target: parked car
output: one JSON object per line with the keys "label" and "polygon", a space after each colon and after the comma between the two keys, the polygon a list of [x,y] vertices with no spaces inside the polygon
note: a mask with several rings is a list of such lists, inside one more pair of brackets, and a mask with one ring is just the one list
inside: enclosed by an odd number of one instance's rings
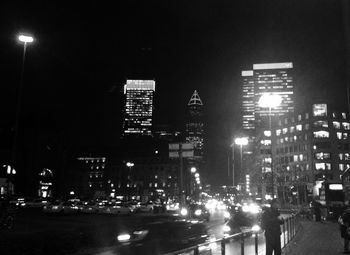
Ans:
{"label": "parked car", "polygon": [[151,202],[147,202],[145,203],[140,203],[140,207],[137,209],[141,212],[152,212],[154,207],[154,204]]}
{"label": "parked car", "polygon": [[114,202],[108,202],[106,203],[105,203],[104,207],[100,212],[104,214],[119,215],[130,215],[132,211],[131,210],[127,205],[123,204],[117,204]]}
{"label": "parked car", "polygon": [[[121,230],[116,237],[117,247],[117,254],[136,254],[142,254],[146,255],[151,254],[161,254],[168,253],[203,243],[209,240],[209,236],[207,230],[206,225],[202,223],[192,223],[188,221],[178,220],[162,220],[152,223],[146,223],[139,227]],[[201,247],[201,254],[210,254],[210,247]]]}
{"label": "parked car", "polygon": [[73,214],[78,213],[78,206],[76,206],[74,202],[66,201],[67,202],[59,201],[53,201],[53,202],[43,207],[43,212],[49,214]]}

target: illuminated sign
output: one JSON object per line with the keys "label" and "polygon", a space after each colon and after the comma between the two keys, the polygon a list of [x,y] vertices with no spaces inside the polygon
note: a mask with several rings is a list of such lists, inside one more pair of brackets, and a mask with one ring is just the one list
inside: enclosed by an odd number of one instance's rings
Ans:
{"label": "illuminated sign", "polygon": [[343,190],[343,185],[341,184],[330,184],[329,187],[330,190]]}
{"label": "illuminated sign", "polygon": [[243,77],[246,76],[253,76],[253,71],[251,70],[247,70],[249,71],[242,71],[241,74]]}
{"label": "illuminated sign", "polygon": [[253,64],[253,69],[255,70],[259,70],[276,69],[282,69],[293,68],[293,63],[291,62],[287,62],[283,63],[267,63],[257,64]]}

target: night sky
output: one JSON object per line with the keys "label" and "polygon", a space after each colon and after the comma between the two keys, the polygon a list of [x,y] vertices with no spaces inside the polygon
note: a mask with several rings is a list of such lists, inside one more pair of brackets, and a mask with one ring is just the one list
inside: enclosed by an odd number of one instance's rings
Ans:
{"label": "night sky", "polygon": [[252,68],[252,63],[293,61],[296,99],[297,106],[311,100],[336,99],[337,104],[346,106],[346,49],[342,6],[340,0],[260,1],[239,0],[219,1],[202,0],[198,1],[117,1],[112,5],[100,2],[68,5],[51,3],[31,4],[11,4],[1,3],[0,37],[1,97],[0,104],[1,126],[13,123],[23,47],[15,40],[18,32],[31,32],[37,41],[29,46],[26,62],[21,124],[24,128],[24,139],[35,134],[47,133],[52,135],[52,141],[47,141],[54,146],[57,136],[64,133],[71,146],[113,146],[118,143],[121,128],[122,88],[126,79],[156,79],[154,124],[170,124],[177,129],[183,129],[186,106],[194,90],[199,92],[206,110],[208,166],[207,173],[211,184],[224,183],[227,170],[227,151],[233,135],[240,126],[240,71]]}

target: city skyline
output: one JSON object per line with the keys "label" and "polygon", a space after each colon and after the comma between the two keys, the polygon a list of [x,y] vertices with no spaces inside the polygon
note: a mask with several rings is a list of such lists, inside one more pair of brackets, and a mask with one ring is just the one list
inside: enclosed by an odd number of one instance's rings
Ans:
{"label": "city skyline", "polygon": [[[52,139],[46,139],[53,151],[58,148],[63,135],[70,146],[109,146],[117,143],[121,133],[122,111],[122,88],[126,79],[154,79],[157,83],[154,123],[166,123],[178,129],[185,123],[187,96],[197,89],[206,103],[205,122],[209,124],[206,129],[209,173],[216,173],[215,178],[208,178],[218,183],[225,183],[227,175],[226,154],[234,133],[240,128],[240,90],[241,70],[249,70],[252,63],[293,62],[294,82],[299,85],[295,93],[297,108],[307,102],[329,97],[336,104],[346,107],[346,52],[347,44],[345,40],[342,5],[339,1],[312,1],[296,3],[275,2],[270,4],[255,2],[239,1],[216,4],[205,1],[198,5],[194,3],[178,3],[173,6],[151,2],[147,4],[119,3],[115,9],[104,6],[83,6],[59,7],[51,3],[39,5],[27,3],[23,5],[5,4],[4,29],[1,38],[1,65],[4,75],[3,95],[7,95],[1,103],[3,130],[11,130],[16,100],[16,91],[19,80],[22,47],[15,42],[17,32],[24,31],[32,33],[36,40],[28,48],[25,68],[22,133],[28,146],[45,133]],[[34,171],[36,163],[28,167]],[[64,22],[56,17],[66,17]]]}

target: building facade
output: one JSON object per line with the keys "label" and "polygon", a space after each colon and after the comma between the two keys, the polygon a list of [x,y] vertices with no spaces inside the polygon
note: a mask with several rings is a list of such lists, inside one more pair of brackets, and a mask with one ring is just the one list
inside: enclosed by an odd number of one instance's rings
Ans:
{"label": "building facade", "polygon": [[124,86],[124,95],[126,96],[124,114],[123,132],[123,136],[148,136],[152,135],[152,131],[153,109],[154,109],[153,102],[154,95],[155,89],[155,80],[128,80]]}
{"label": "building facade", "polygon": [[[313,104],[310,110],[299,114],[294,114],[287,117],[276,119],[272,134],[264,131],[260,142],[264,149],[272,148],[272,158],[267,161],[261,158],[259,166],[263,178],[269,179],[266,183],[275,188],[275,194],[285,202],[299,204],[310,202],[312,198],[316,198],[320,196],[319,191],[324,181],[341,182],[343,173],[350,168],[350,157],[349,153],[350,139],[350,120],[347,112],[338,112],[334,111],[326,104]],[[271,176],[271,168],[273,172],[273,176]]]}

